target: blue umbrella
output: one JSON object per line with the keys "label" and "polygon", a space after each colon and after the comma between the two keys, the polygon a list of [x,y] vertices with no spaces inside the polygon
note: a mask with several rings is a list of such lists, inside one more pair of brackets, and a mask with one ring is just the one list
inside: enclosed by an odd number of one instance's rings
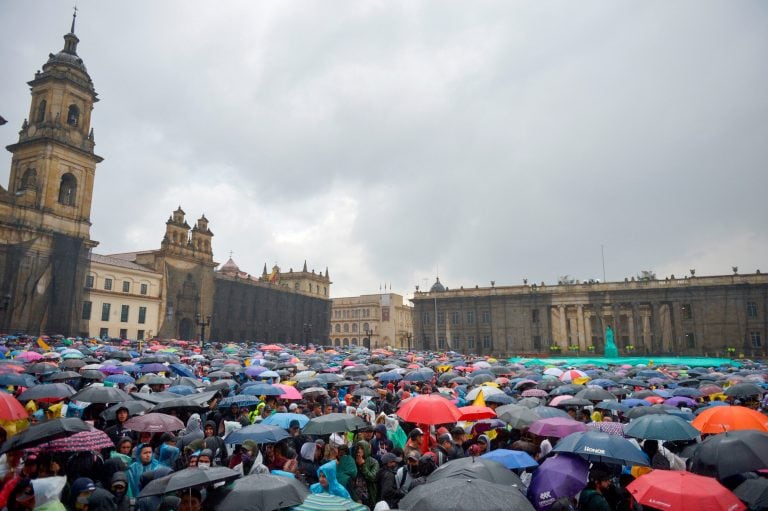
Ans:
{"label": "blue umbrella", "polygon": [[288,430],[291,421],[298,420],[301,429],[309,422],[309,418],[305,415],[292,413],[276,413],[264,419],[260,424],[265,425],[274,425]]}
{"label": "blue umbrella", "polygon": [[195,377],[195,375],[192,369],[185,365],[177,363],[174,363],[169,366],[171,370],[175,373],[180,376]]}
{"label": "blue umbrella", "polygon": [[225,438],[225,442],[230,445],[237,444],[241,444],[246,440],[252,440],[258,443],[275,443],[289,436],[288,432],[284,428],[273,425],[266,425],[263,423],[250,425],[243,428],[232,433]]}
{"label": "blue umbrella", "polygon": [[625,465],[638,465],[649,466],[649,461],[647,455],[630,441],[622,437],[600,432],[588,431],[573,433],[562,439],[553,447],[553,452],[562,452],[576,454],[589,461]]}
{"label": "blue umbrella", "polygon": [[417,371],[412,372],[408,373],[402,379],[406,381],[417,382],[422,382],[427,381],[431,379],[431,375]]}
{"label": "blue umbrella", "polygon": [[624,427],[624,433],[628,436],[644,439],[652,439],[666,441],[674,441],[691,440],[700,436],[702,433],[685,420],[677,416],[665,414],[653,414],[643,416],[633,420]]}
{"label": "blue umbrella", "polygon": [[534,467],[539,465],[527,452],[507,449],[497,449],[479,456],[482,458],[489,459],[500,463],[509,469],[516,469]]}
{"label": "blue umbrella", "polygon": [[589,467],[589,463],[577,456],[563,454],[547,458],[533,474],[528,490],[528,497],[536,509],[541,511],[549,509],[556,500],[562,497],[572,497],[578,494],[587,484]]}
{"label": "blue umbrella", "polygon": [[625,399],[621,401],[621,403],[630,408],[637,406],[650,406],[649,402],[642,399],[628,398],[630,399]]}
{"label": "blue umbrella", "polygon": [[510,396],[506,394],[493,394],[493,395],[486,397],[485,400],[486,403],[496,403],[504,405],[509,404],[513,404],[517,402],[517,400]]}
{"label": "blue umbrella", "polygon": [[391,371],[393,372],[386,372],[378,374],[377,377],[380,382],[389,382],[398,381],[402,379],[402,377],[399,373]]}
{"label": "blue umbrella", "polygon": [[246,407],[256,405],[261,401],[257,398],[249,395],[235,395],[237,396],[227,397],[221,400],[219,404],[219,408],[227,408],[234,404],[238,405],[240,407]]}
{"label": "blue umbrella", "polygon": [[0,386],[19,386],[30,387],[36,384],[35,378],[28,374],[6,373],[2,373],[0,376]]}
{"label": "blue umbrella", "polygon": [[608,401],[603,401],[596,404],[595,407],[597,409],[620,411],[628,411],[629,407],[620,402],[611,400],[606,400]]}
{"label": "blue umbrella", "polygon": [[255,384],[250,384],[241,389],[240,393],[244,395],[257,396],[265,395],[268,396],[278,396],[284,393],[282,389],[266,383],[259,383]]}
{"label": "blue umbrella", "polygon": [[118,384],[131,384],[135,382],[134,378],[126,374],[114,374],[106,377],[104,381],[113,383]]}
{"label": "blue umbrella", "polygon": [[175,394],[184,396],[194,394],[196,393],[195,389],[191,387],[183,385],[177,385],[166,388],[166,392],[170,392]]}

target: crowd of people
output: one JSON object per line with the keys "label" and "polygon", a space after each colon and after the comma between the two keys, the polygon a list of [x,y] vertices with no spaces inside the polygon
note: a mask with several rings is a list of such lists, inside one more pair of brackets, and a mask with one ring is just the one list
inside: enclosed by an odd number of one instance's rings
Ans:
{"label": "crowd of people", "polygon": [[[241,491],[236,481],[252,477],[256,486],[269,478],[285,478],[304,489],[303,495],[328,494],[371,509],[425,509],[422,498],[444,477],[457,477],[455,491],[466,494],[474,488],[460,484],[467,479],[483,479],[525,498],[502,509],[575,510],[594,511],[656,509],[639,489],[650,484],[654,472],[684,473],[709,480],[737,504],[727,509],[766,509],[765,501],[739,500],[741,485],[768,484],[768,426],[765,365],[752,361],[707,367],[616,364],[584,366],[497,360],[460,354],[248,344],[226,345],[211,343],[202,350],[182,341],[135,344],[83,340],[7,338],[0,342],[0,453],[0,510],[154,511],[224,509],[228,494]],[[707,445],[719,441],[725,431],[752,445],[755,456],[726,471],[720,465],[734,462],[723,449],[715,460],[703,456]],[[164,491],[155,488],[181,480],[175,475],[192,478],[185,487]],[[480,497],[473,509],[494,509],[490,497]],[[552,478],[556,465],[568,465],[568,473]],[[430,500],[452,499],[450,490],[434,495]],[[279,508],[310,505],[297,502],[282,501]],[[658,509],[676,509],[659,503]]]}

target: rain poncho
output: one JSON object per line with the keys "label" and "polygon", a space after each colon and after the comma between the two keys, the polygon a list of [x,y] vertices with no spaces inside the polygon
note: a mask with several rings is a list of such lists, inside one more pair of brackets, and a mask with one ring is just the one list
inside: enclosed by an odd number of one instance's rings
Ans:
{"label": "rain poncho", "polygon": [[159,449],[158,457],[158,461],[164,465],[170,468],[174,468],[176,462],[180,455],[180,451],[177,447],[173,446],[163,443]]}
{"label": "rain poncho", "polygon": [[65,507],[60,500],[61,492],[66,483],[66,477],[60,476],[35,479],[31,482],[34,490],[35,502],[35,510],[50,511],[65,511]]}
{"label": "rain poncho", "polygon": [[137,497],[140,490],[140,481],[141,475],[147,472],[153,471],[162,466],[162,464],[156,459],[152,457],[149,463],[145,465],[139,460],[134,462],[129,466],[128,473],[129,486],[128,491],[129,497]]}
{"label": "rain poncho", "polygon": [[331,461],[321,466],[317,471],[318,479],[321,473],[324,474],[328,482],[328,489],[324,488],[319,482],[311,485],[309,490],[313,493],[322,493],[326,492],[339,497],[350,499],[350,495],[346,488],[339,483],[336,476],[336,461]]}
{"label": "rain poncho", "polygon": [[358,472],[357,476],[351,479],[350,486],[351,493],[353,493],[353,500],[360,501],[367,505],[377,503],[377,476],[379,469],[379,464],[371,455],[370,445],[367,441],[361,440],[356,443],[351,454],[354,459],[359,448],[363,449],[365,461],[362,465],[358,465]]}
{"label": "rain poncho", "polygon": [[177,447],[183,451],[186,446],[187,446],[195,440],[204,438],[204,434],[202,428],[202,421],[199,414],[194,413],[190,416],[187,422],[187,427],[180,432]]}

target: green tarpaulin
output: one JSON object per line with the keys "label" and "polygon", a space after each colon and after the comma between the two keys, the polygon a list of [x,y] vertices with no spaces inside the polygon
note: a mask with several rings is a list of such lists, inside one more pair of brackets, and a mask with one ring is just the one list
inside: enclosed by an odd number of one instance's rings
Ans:
{"label": "green tarpaulin", "polygon": [[636,366],[642,364],[648,366],[654,366],[683,365],[693,367],[715,367],[729,365],[740,367],[740,363],[735,360],[724,358],[690,357],[620,357],[616,358],[594,357],[547,358],[543,359],[533,359],[514,357],[507,360],[511,363],[520,363],[526,365],[566,365],[570,366],[589,365],[597,366],[620,365],[629,364],[627,365]]}

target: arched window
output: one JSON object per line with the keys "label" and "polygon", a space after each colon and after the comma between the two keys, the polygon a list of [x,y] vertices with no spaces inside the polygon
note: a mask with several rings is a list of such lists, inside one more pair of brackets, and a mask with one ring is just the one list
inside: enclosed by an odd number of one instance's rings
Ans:
{"label": "arched window", "polygon": [[44,122],[47,105],[47,101],[44,99],[39,103],[37,111],[36,122],[39,123]]}
{"label": "arched window", "polygon": [[369,325],[368,323],[364,323],[363,326],[363,331],[370,331]]}
{"label": "arched window", "polygon": [[336,333],[340,333],[341,329],[340,326],[341,325],[337,323],[335,326],[335,331]]}
{"label": "arched window", "polygon": [[344,346],[348,346],[349,344],[349,340],[348,338],[344,338],[343,340],[343,344]]}
{"label": "arched window", "polygon": [[345,333],[349,332],[349,324],[345,323],[343,326],[343,330]]}
{"label": "arched window", "polygon": [[23,174],[19,188],[19,190],[24,190],[36,187],[37,183],[37,179],[36,170],[33,168],[28,168]]}
{"label": "arched window", "polygon": [[69,106],[67,118],[67,124],[71,126],[78,126],[79,122],[79,118],[80,112],[78,107],[74,104]]}
{"label": "arched window", "polygon": [[77,179],[70,173],[66,173],[61,178],[58,201],[61,204],[69,206],[74,206],[76,197],[77,185]]}
{"label": "arched window", "polygon": [[358,329],[358,325],[355,323],[356,324],[352,324],[352,332],[355,333],[356,333]]}

